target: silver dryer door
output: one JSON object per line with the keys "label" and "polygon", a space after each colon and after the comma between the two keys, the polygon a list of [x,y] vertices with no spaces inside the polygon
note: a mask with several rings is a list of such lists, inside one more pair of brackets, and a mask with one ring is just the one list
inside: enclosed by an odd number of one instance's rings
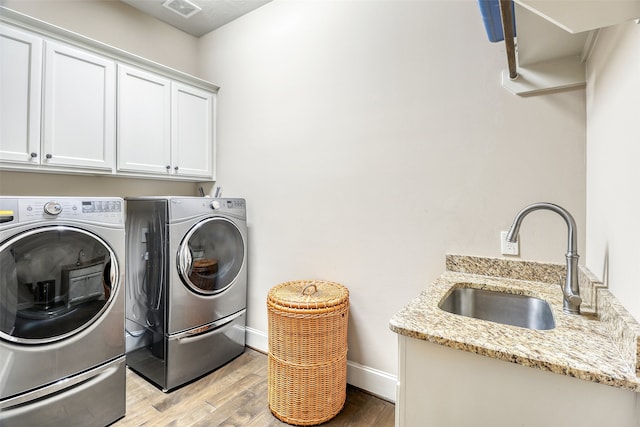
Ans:
{"label": "silver dryer door", "polygon": [[224,292],[234,281],[242,269],[245,256],[245,243],[242,235],[238,228],[230,221],[224,218],[214,217],[201,221],[190,229],[180,244],[178,251],[177,267],[181,280],[191,290],[199,294],[212,295]]}

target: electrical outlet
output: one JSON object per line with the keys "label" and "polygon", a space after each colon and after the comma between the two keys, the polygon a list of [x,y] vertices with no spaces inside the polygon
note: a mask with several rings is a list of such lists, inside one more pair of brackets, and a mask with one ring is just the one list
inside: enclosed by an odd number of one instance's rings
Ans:
{"label": "electrical outlet", "polygon": [[519,256],[519,240],[516,240],[516,242],[508,242],[506,239],[508,232],[506,231],[501,231],[500,235],[501,237],[501,254],[506,255]]}

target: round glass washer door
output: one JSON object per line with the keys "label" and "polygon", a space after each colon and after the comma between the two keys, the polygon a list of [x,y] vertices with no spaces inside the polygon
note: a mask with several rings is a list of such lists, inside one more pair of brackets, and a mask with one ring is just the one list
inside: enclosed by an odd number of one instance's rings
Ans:
{"label": "round glass washer door", "polygon": [[48,226],[21,233],[2,243],[0,247],[0,338],[14,342],[26,344],[41,344],[66,338],[84,329],[100,318],[111,302],[118,286],[118,262],[111,248],[99,237],[85,230],[66,226]]}
{"label": "round glass washer door", "polygon": [[232,284],[243,266],[245,255],[245,249],[244,240],[240,231],[231,221],[223,218],[210,218],[200,222],[190,229],[181,243],[178,250],[178,272],[183,282],[192,290],[202,294],[216,294],[224,291]]}

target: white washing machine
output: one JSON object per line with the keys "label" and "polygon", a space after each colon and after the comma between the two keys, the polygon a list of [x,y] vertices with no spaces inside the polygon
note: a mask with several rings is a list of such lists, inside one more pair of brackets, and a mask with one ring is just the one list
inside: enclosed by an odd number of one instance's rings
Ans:
{"label": "white washing machine", "polygon": [[0,197],[0,362],[0,423],[3,427],[18,426],[55,426],[66,425],[103,426],[125,416],[124,274],[125,252],[124,201],[119,198],[29,197]]}
{"label": "white washing machine", "polygon": [[246,208],[245,199],[216,199],[200,197],[147,197],[127,199],[127,301],[126,305],[127,365],[163,390],[168,391],[208,373],[228,362],[244,352],[245,342],[247,275],[247,239]]}

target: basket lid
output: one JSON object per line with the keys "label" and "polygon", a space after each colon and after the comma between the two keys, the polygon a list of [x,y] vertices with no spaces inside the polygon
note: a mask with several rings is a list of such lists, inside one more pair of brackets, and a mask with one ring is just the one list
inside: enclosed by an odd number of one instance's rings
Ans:
{"label": "basket lid", "polygon": [[307,309],[331,307],[341,304],[348,300],[349,294],[347,288],[340,284],[328,281],[310,280],[295,281],[285,282],[275,286],[269,291],[268,298],[270,302],[285,307]]}

